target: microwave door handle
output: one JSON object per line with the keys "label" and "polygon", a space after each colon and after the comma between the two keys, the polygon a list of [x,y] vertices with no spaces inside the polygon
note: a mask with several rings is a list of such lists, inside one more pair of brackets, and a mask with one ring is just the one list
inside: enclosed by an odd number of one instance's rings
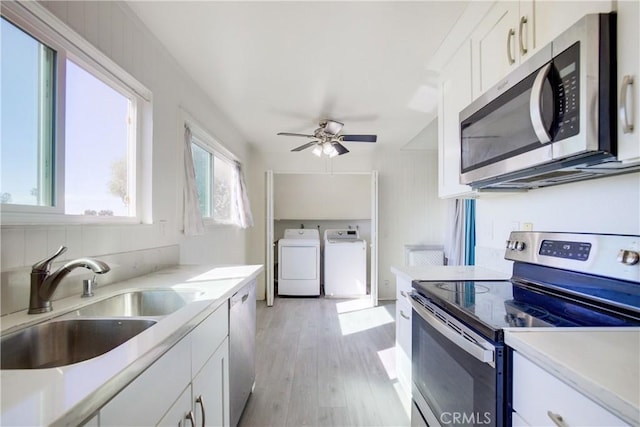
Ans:
{"label": "microwave door handle", "polygon": [[490,350],[470,341],[451,329],[436,318],[418,303],[413,300],[411,302],[414,309],[420,317],[450,341],[477,359],[484,363],[492,364],[494,361],[494,351]]}
{"label": "microwave door handle", "polygon": [[530,117],[534,131],[541,144],[547,143],[551,141],[551,135],[544,125],[542,114],[542,96],[544,83],[550,72],[552,64],[548,62],[538,73],[534,81],[531,91],[529,107],[530,105]]}

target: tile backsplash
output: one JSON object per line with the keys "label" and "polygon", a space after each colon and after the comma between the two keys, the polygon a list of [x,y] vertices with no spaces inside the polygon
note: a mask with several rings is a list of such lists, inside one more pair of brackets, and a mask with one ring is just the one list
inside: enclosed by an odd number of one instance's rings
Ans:
{"label": "tile backsplash", "polygon": [[[99,250],[83,251],[82,241],[84,233],[76,233],[77,229],[51,227],[22,229],[2,228],[2,255],[0,277],[0,316],[27,309],[29,301],[31,265],[53,253],[59,248],[61,242],[68,247],[67,252],[60,256],[52,265],[52,272],[68,261],[81,257],[94,257],[107,263],[112,268],[107,274],[97,276],[98,289],[102,286],[125,280],[179,264],[180,250],[178,245],[169,245],[143,249],[123,250],[120,242],[120,250],[103,245]],[[53,297],[53,301],[82,292],[82,280],[93,278],[93,272],[83,268],[77,268],[67,275],[59,285]]]}

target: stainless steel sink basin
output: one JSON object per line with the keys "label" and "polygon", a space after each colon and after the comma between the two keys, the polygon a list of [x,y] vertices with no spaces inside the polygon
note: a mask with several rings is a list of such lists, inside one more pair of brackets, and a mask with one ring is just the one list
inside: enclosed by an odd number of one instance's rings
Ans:
{"label": "stainless steel sink basin", "polygon": [[3,337],[0,341],[0,369],[37,369],[63,366],[87,360],[105,353],[117,347],[155,324],[157,320],[147,319],[75,319],[71,320],[53,321],[32,326]]}
{"label": "stainless steel sink basin", "polygon": [[130,317],[153,316],[164,316],[172,313],[183,307],[190,302],[194,301],[203,292],[191,291],[159,290],[146,290],[123,293],[97,302],[78,309],[74,313],[79,316],[110,317]]}

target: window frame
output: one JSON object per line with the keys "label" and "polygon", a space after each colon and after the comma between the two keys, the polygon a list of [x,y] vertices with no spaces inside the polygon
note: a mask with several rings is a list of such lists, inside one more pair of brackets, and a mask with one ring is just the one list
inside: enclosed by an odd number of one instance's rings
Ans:
{"label": "window frame", "polygon": [[[145,135],[146,117],[150,117],[152,92],[113,61],[37,2],[5,2],[0,10],[2,17],[35,39],[53,49],[56,57],[55,76],[53,124],[54,128],[53,157],[53,206],[39,206],[12,204],[1,204],[2,225],[41,224],[109,223],[125,224],[151,223],[150,200],[144,195],[151,192],[151,179],[143,159],[151,158],[146,153],[145,146],[150,143],[149,135]],[[128,168],[128,180],[134,179],[135,183],[132,189],[135,206],[135,216],[100,216],[65,214],[65,125],[66,97],[66,65],[68,59],[128,99],[133,112],[130,116],[129,139],[133,144],[128,148],[128,161],[134,167]]]}
{"label": "window frame", "polygon": [[[191,131],[192,137],[191,144],[196,145],[205,151],[210,155],[210,161],[209,186],[211,190],[209,208],[212,216],[204,216],[201,211],[203,223],[206,225],[225,226],[234,226],[233,221],[225,222],[216,220],[213,215],[215,199],[214,195],[215,187],[215,178],[214,157],[228,163],[232,166],[238,159],[235,155],[220,143],[218,139],[213,136],[201,126],[193,118],[185,118],[184,123]],[[182,115],[188,117],[184,112]],[[237,191],[235,188],[233,191]]]}

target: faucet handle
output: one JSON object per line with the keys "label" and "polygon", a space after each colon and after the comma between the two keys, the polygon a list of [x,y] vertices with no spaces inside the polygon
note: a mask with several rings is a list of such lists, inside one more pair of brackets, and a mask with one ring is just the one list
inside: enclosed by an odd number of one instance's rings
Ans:
{"label": "faucet handle", "polygon": [[42,271],[47,272],[50,270],[50,266],[53,260],[59,256],[67,251],[67,247],[62,246],[57,250],[58,251],[51,256],[36,263],[32,267],[32,271]]}

